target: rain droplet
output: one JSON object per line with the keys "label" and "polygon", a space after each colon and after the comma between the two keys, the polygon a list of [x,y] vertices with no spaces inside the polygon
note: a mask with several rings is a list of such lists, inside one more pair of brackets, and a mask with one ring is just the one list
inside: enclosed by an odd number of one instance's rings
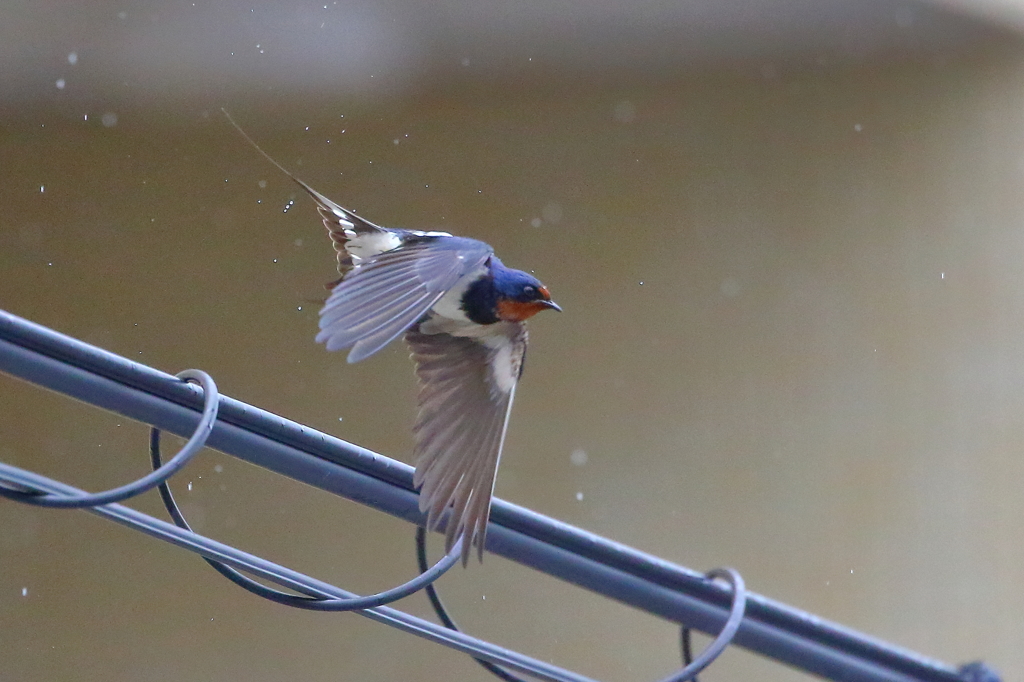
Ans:
{"label": "rain droplet", "polygon": [[294,200],[289,200],[283,209],[283,213],[287,213],[294,205]]}
{"label": "rain droplet", "polygon": [[543,220],[550,223],[557,224],[562,220],[564,213],[562,206],[556,202],[550,202],[541,210],[541,216]]}
{"label": "rain droplet", "polygon": [[108,128],[116,126],[118,121],[118,118],[116,114],[112,112],[108,112],[103,114],[101,118],[101,122],[103,126]]}
{"label": "rain droplet", "polygon": [[67,59],[69,64],[74,65],[78,62],[78,57],[77,52],[72,51],[67,55]]}
{"label": "rain droplet", "polygon": [[570,455],[570,462],[576,466],[582,466],[588,463],[588,455],[584,449],[580,448],[575,448]]}
{"label": "rain droplet", "polygon": [[623,100],[616,104],[613,109],[613,119],[620,123],[628,124],[633,122],[636,117],[636,106],[628,100]]}
{"label": "rain droplet", "polygon": [[577,501],[582,501],[584,497],[584,495],[582,491],[580,491],[576,493],[575,497]]}
{"label": "rain droplet", "polygon": [[55,85],[56,85],[57,89],[62,90],[65,88],[66,82],[65,84],[65,79],[61,78],[56,81]]}

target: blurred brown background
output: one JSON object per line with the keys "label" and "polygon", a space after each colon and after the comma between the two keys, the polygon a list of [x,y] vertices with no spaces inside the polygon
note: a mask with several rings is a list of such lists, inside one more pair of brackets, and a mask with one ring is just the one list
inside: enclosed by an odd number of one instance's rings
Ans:
{"label": "blurred brown background", "polygon": [[[364,3],[326,0],[320,3],[7,3],[0,14],[0,307],[170,373],[194,366],[212,372],[224,393],[407,461],[415,379],[401,343],[354,367],[313,343],[322,284],[335,278],[333,255],[311,202],[247,146],[219,114],[224,106],[277,158],[330,197],[385,225],[445,229],[491,242],[508,265],[532,270],[550,287],[566,312],[539,316],[497,487],[500,496],[696,569],[735,565],[756,591],[951,663],[983,658],[1010,680],[1023,676],[1024,493],[1024,51],[1014,27],[1024,26],[1019,3],[620,1]],[[81,512],[43,511],[0,501],[0,644],[4,680],[487,680],[489,676],[462,656],[355,616],[296,612],[255,599],[228,584],[194,557]],[[372,592],[413,574],[412,530],[400,522],[209,451],[173,482],[190,520],[204,533],[351,589]],[[677,630],[667,624],[492,557],[441,581],[455,616],[470,632],[604,680],[655,680],[678,666]],[[0,458],[98,491],[145,472],[145,428],[0,375]],[[733,648],[706,675],[707,679],[795,680],[806,676]],[[427,616],[426,600],[415,596],[401,607]],[[150,496],[134,505],[160,514]]]}

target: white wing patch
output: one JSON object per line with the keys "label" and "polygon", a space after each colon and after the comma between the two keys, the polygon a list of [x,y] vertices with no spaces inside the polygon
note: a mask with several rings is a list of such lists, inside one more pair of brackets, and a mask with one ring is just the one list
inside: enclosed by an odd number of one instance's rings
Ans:
{"label": "white wing patch", "polygon": [[356,233],[354,231],[345,244],[346,251],[355,259],[366,259],[397,248],[401,245],[402,241],[398,234],[389,231]]}

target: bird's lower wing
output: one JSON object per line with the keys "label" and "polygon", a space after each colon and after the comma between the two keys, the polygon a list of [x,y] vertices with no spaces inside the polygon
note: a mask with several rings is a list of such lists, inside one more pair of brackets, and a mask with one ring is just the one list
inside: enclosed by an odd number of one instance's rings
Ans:
{"label": "bird's lower wing", "polygon": [[320,312],[320,330],[315,340],[326,344],[328,350],[338,350],[352,346],[348,362],[357,362],[375,353],[418,321],[436,302],[464,276],[480,265],[489,254],[485,251],[468,253],[455,249],[434,247],[429,240],[423,243],[401,248],[376,256],[349,273],[334,289]]}
{"label": "bird's lower wing", "polygon": [[[486,530],[495,478],[504,441],[518,373],[526,347],[525,327],[517,324],[507,328],[512,333],[484,340],[441,334],[424,334],[415,329],[406,334],[420,383],[418,416],[414,429],[416,444],[415,484],[420,488],[420,510],[428,513],[428,528],[436,528],[447,506],[453,507],[446,528],[446,550],[450,550],[459,537],[463,537],[462,560],[466,564],[474,543],[482,560]],[[495,381],[495,357],[515,358],[514,376],[504,381]],[[497,370],[505,371],[503,360]]]}

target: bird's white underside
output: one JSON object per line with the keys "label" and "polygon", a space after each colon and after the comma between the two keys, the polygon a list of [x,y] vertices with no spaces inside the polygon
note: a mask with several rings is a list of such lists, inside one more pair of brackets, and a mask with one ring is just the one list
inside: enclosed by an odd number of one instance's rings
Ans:
{"label": "bird's white underside", "polygon": [[518,379],[519,372],[513,357],[513,344],[511,338],[503,334],[497,334],[481,338],[481,342],[492,351],[489,358],[490,364],[490,374],[494,387],[505,393],[513,393]]}
{"label": "bird's white underside", "polygon": [[481,266],[462,277],[434,306],[432,310],[434,315],[452,323],[445,329],[439,324],[435,330],[423,329],[424,333],[431,333],[444,332],[459,336],[465,336],[470,334],[459,333],[461,327],[477,327],[468,318],[462,308],[462,299],[471,283],[475,281],[488,270],[487,264]]}

